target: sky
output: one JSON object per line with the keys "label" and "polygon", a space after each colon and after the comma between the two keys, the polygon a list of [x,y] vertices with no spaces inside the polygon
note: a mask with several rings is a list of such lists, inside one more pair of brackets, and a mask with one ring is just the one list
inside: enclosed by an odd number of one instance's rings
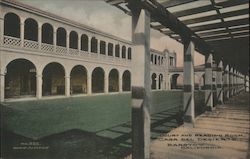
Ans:
{"label": "sky", "polygon": [[[63,17],[83,24],[113,35],[117,36],[126,40],[131,41],[131,37],[132,33],[131,28],[131,16],[126,15],[120,10],[115,7],[108,4],[102,0],[16,0],[18,1],[35,7],[40,9]],[[167,36],[162,34],[155,30],[151,29],[151,48],[161,51],[168,48],[171,52],[175,51],[177,54],[177,66],[183,66],[183,45]],[[196,52],[194,56],[195,61],[195,65],[204,64],[204,56]]]}

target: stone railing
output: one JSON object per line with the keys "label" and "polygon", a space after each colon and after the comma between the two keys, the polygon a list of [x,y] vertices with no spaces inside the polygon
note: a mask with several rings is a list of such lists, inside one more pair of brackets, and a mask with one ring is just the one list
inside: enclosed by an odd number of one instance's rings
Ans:
{"label": "stone railing", "polygon": [[21,45],[21,39],[19,38],[12,37],[8,36],[4,36],[3,43],[4,45],[14,47],[20,47]]}
{"label": "stone railing", "polygon": [[3,41],[3,46],[13,48],[20,48],[30,50],[36,50],[39,52],[45,53],[45,54],[70,56],[73,57],[80,57],[86,59],[98,60],[110,63],[114,63],[115,62],[120,64],[127,65],[131,63],[131,60],[120,58],[119,58],[112,56],[105,55],[97,53],[92,53],[90,52],[77,49],[68,48],[61,46],[56,46],[51,44],[41,43],[39,46],[39,43],[35,41],[27,40],[26,39],[22,41],[20,38],[17,38],[8,36],[4,36]]}

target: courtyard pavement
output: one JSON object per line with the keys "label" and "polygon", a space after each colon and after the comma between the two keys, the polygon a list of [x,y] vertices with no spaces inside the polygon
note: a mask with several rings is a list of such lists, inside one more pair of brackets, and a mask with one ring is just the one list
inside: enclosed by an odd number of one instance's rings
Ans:
{"label": "courtyard pavement", "polygon": [[210,112],[206,112],[198,117],[195,122],[194,128],[190,127],[185,127],[181,126],[163,135],[159,138],[151,142],[151,158],[154,159],[246,159],[250,158],[249,154],[250,148],[249,150],[250,141],[249,143],[250,133],[250,122],[249,99],[249,93],[243,93],[232,98],[227,102],[223,105],[217,107],[214,111]]}

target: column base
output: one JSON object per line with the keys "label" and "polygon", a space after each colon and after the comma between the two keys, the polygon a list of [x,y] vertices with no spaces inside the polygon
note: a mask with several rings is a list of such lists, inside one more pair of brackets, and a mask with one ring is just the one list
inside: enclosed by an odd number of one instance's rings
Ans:
{"label": "column base", "polygon": [[188,115],[184,115],[184,119],[183,119],[185,123],[192,123],[193,121],[193,120],[192,116]]}
{"label": "column base", "polygon": [[212,111],[214,109],[210,106],[206,106],[205,109],[205,111]]}

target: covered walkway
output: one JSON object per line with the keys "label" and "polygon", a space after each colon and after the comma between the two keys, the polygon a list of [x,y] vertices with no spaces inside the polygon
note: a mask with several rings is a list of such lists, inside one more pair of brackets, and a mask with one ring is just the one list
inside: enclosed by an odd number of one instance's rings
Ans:
{"label": "covered walkway", "polygon": [[219,159],[242,159],[249,158],[249,145],[250,118],[249,97],[249,93],[243,93],[239,95],[232,98],[225,104],[217,107],[214,111],[210,112],[206,112],[197,118],[194,124],[194,128],[184,127],[183,126],[175,129],[158,139],[153,141],[151,145],[151,154],[153,159]]}

